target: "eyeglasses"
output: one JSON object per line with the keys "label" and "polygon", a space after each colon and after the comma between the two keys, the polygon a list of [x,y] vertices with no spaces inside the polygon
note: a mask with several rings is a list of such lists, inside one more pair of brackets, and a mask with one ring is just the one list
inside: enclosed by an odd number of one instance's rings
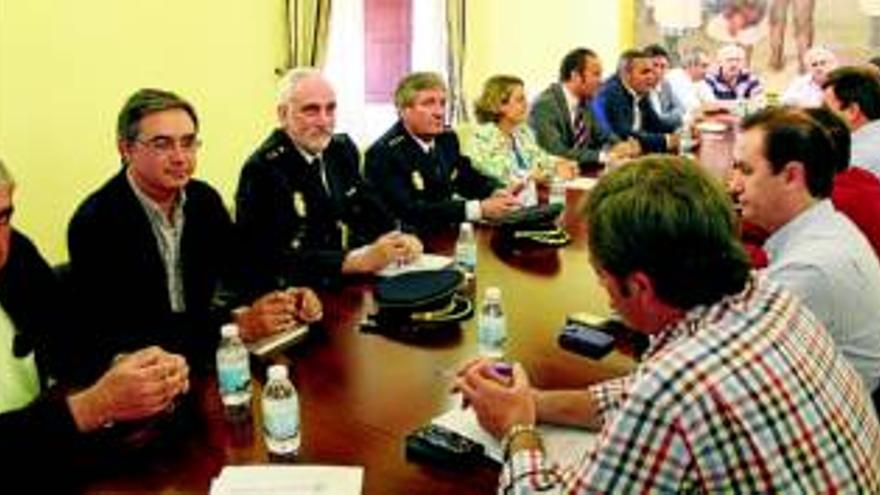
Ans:
{"label": "eyeglasses", "polygon": [[177,147],[184,153],[189,154],[193,154],[201,147],[201,142],[196,135],[188,135],[177,139],[170,136],[156,136],[149,139],[136,139],[135,141],[141,144],[156,153],[166,155],[172,153]]}
{"label": "eyeglasses", "polygon": [[4,226],[9,225],[14,212],[14,206],[10,206],[1,210],[0,211],[0,226]]}

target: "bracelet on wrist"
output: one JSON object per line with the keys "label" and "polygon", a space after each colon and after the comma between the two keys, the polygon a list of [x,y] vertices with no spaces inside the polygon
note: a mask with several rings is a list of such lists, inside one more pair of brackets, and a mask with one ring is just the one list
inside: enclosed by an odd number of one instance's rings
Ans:
{"label": "bracelet on wrist", "polygon": [[501,449],[504,460],[509,460],[511,453],[511,446],[516,438],[523,435],[530,435],[535,439],[537,446],[540,450],[543,450],[543,443],[539,433],[533,424],[529,424],[517,423],[510,427],[501,440]]}

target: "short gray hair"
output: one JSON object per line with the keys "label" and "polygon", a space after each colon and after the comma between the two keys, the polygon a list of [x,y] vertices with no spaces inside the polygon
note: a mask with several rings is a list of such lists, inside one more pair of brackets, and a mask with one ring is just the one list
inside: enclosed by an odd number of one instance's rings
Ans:
{"label": "short gray hair", "polygon": [[681,67],[690,67],[698,65],[704,57],[708,60],[708,55],[706,51],[699,47],[693,47],[681,51]]}
{"label": "short gray hair", "polygon": [[744,59],[746,58],[746,51],[743,47],[739,45],[734,43],[730,43],[723,46],[718,49],[716,53],[716,60],[720,61],[721,60],[733,57],[734,56]]}
{"label": "short gray hair", "polygon": [[15,181],[11,173],[4,163],[1,157],[0,160],[0,189],[5,188],[12,190],[15,186]]}
{"label": "short gray hair", "polygon": [[433,72],[415,72],[407,75],[399,82],[394,95],[394,100],[396,108],[400,110],[411,105],[415,99],[416,94],[420,91],[427,90],[439,89],[445,92],[447,89],[446,84],[440,74]]}
{"label": "short gray hair", "polygon": [[322,75],[321,71],[314,67],[296,67],[291,69],[283,75],[279,83],[277,105],[283,105],[287,103],[301,81],[308,78]]}

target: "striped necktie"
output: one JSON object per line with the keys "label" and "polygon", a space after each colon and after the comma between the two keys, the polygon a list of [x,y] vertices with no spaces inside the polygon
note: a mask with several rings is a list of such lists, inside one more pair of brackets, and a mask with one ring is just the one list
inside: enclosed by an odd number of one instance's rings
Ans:
{"label": "striped necktie", "polygon": [[586,102],[581,101],[576,108],[573,124],[574,130],[574,147],[579,148],[587,143],[589,136],[587,124],[584,116],[586,109]]}

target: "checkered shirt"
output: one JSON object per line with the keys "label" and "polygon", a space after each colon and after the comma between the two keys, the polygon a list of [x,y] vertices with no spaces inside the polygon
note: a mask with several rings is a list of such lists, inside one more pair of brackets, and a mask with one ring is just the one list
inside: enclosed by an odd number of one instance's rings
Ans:
{"label": "checkered shirt", "polygon": [[507,494],[554,493],[560,494],[615,493],[773,493],[799,494],[836,493],[880,493],[880,427],[860,378],[838,352],[821,324],[790,293],[764,278],[752,278],[744,291],[707,307],[695,308],[673,327],[654,338],[646,356],[628,380],[615,380],[605,392],[605,423],[596,448],[577,465],[563,467],[551,464],[539,450],[518,450],[504,466],[498,493]]}

